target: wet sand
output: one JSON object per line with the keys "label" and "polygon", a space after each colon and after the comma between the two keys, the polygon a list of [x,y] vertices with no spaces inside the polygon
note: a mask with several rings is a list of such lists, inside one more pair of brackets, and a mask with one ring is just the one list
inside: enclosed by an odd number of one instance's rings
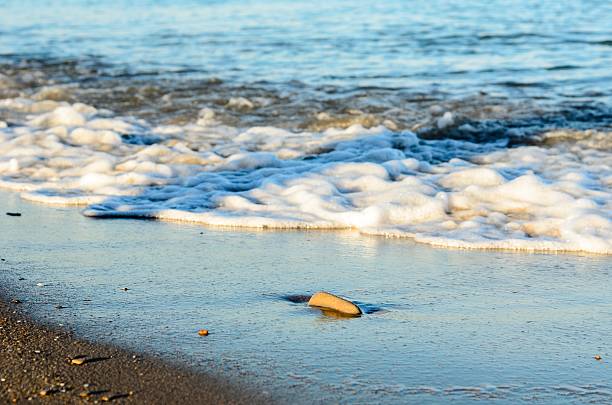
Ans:
{"label": "wet sand", "polygon": [[[94,403],[110,401],[117,403],[162,403],[167,404],[190,403],[238,404],[243,403],[272,403],[270,399],[247,388],[210,375],[201,374],[164,363],[156,359],[113,347],[77,339],[69,332],[37,324],[27,317],[21,308],[23,304],[10,297],[9,292],[0,289],[0,403]],[[70,364],[72,358],[87,355],[88,361],[81,365]]]}

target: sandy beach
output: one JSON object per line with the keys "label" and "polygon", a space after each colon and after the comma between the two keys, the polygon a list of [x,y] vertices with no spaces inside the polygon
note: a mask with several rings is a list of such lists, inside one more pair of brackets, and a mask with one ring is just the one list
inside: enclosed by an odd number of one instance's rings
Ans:
{"label": "sandy beach", "polygon": [[[1,288],[0,293],[0,403],[96,403],[109,401],[119,403],[163,403],[167,404],[194,403],[240,404],[271,403],[272,399],[259,393],[255,393],[240,385],[212,376],[169,365],[153,358],[107,345],[93,343],[76,338],[68,331],[37,324],[27,317],[21,309],[25,303],[10,298],[11,293]],[[71,360],[86,355],[84,364],[72,364]]]}

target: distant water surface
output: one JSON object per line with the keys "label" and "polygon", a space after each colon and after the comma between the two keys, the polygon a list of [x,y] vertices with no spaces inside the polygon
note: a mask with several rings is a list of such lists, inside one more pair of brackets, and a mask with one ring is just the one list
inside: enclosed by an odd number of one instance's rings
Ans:
{"label": "distant water surface", "polygon": [[0,54],[24,57],[49,57],[83,59],[95,57],[113,68],[107,74],[156,75],[177,72],[213,77],[243,84],[263,81],[278,84],[295,81],[310,85],[336,85],[346,89],[374,87],[426,90],[436,89],[454,94],[470,94],[484,90],[516,97],[610,97],[612,30],[609,23],[612,5],[607,1],[506,1],[468,2],[441,0],[426,1],[260,1],[65,1],[3,1],[0,19]]}

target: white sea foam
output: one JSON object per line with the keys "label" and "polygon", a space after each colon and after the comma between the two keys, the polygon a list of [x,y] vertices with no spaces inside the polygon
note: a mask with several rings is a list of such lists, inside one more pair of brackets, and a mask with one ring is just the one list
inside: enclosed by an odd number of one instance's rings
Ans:
{"label": "white sea foam", "polygon": [[[393,133],[382,127],[367,130],[358,125],[342,130],[333,129],[317,133],[295,133],[277,128],[259,127],[243,130],[218,125],[210,111],[204,111],[195,125],[152,127],[140,120],[113,117],[88,105],[24,99],[3,100],[0,106],[7,114],[26,115],[22,125],[0,126],[0,187],[21,191],[24,199],[50,204],[85,205],[84,215],[100,217],[125,216],[187,221],[219,226],[271,228],[351,228],[369,234],[411,238],[419,242],[449,247],[612,253],[612,157],[609,134],[591,131],[550,133],[545,141],[549,146],[527,146],[509,149],[501,143],[483,145],[451,140],[423,141],[411,132]],[[440,126],[453,119],[450,113],[443,116]],[[147,146],[146,139],[156,139],[156,143]]]}

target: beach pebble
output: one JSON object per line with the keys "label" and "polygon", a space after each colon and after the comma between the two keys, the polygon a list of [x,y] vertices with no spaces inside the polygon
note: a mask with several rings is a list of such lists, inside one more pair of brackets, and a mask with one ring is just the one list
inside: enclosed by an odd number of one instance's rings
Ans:
{"label": "beach pebble", "polygon": [[70,364],[75,365],[82,365],[86,363],[87,362],[87,358],[85,357],[78,357],[70,360]]}
{"label": "beach pebble", "polygon": [[202,329],[198,331],[198,334],[201,336],[207,336],[209,333],[210,332],[206,329]]}
{"label": "beach pebble", "polygon": [[350,301],[332,294],[325,292],[317,292],[309,299],[308,305],[310,306],[328,309],[344,314],[353,315],[360,315],[362,312],[359,307]]}

